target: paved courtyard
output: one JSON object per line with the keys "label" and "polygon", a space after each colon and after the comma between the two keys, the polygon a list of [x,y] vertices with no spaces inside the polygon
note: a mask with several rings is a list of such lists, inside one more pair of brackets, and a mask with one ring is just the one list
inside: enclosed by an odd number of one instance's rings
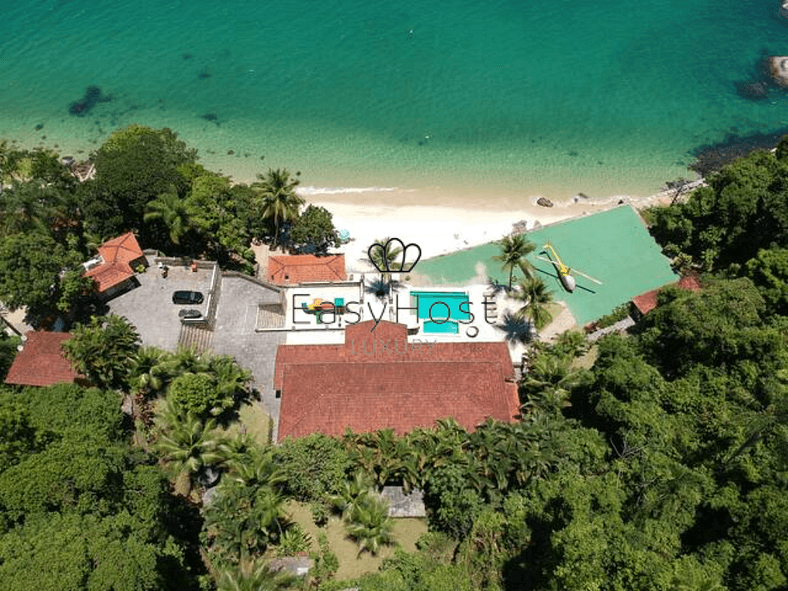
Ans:
{"label": "paved courtyard", "polygon": [[257,283],[250,278],[229,276],[222,279],[214,329],[213,349],[215,353],[233,356],[239,364],[253,372],[255,388],[259,391],[263,408],[273,420],[273,438],[275,442],[278,425],[280,400],[276,398],[273,383],[274,365],[278,345],[285,342],[286,333],[277,331],[269,332],[255,332],[258,310],[261,305],[280,303],[280,293]]}
{"label": "paved courtyard", "polygon": [[[139,286],[116,297],[108,302],[108,307],[113,314],[126,317],[137,329],[144,345],[154,345],[170,351],[176,350],[181,327],[178,311],[185,309],[195,309],[205,314],[212,273],[211,269],[198,269],[195,273],[187,267],[177,266],[170,266],[167,278],[162,277],[162,271],[155,266],[150,266],[145,273],[137,274]],[[172,303],[172,293],[178,290],[200,291],[206,297],[201,305],[177,305]]]}

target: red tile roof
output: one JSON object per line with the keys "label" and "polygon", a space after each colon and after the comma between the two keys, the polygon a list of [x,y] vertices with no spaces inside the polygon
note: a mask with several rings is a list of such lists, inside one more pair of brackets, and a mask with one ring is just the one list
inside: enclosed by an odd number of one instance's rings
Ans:
{"label": "red tile roof", "polygon": [[371,332],[374,322],[370,321],[347,327],[344,345],[280,345],[277,352],[274,385],[282,393],[278,439],[297,438],[316,432],[339,436],[348,428],[359,433],[390,427],[401,435],[415,428],[432,426],[437,419],[451,417],[471,432],[488,417],[503,421],[512,421],[519,412],[519,401],[510,357],[506,343],[431,343],[413,338],[409,343],[406,326],[383,321]]}
{"label": "red tile roof", "polygon": [[633,298],[632,301],[635,306],[643,316],[652,310],[657,306],[657,300],[658,294],[661,288],[659,288],[640,295]]}
{"label": "red tile roof", "polygon": [[82,377],[74,370],[61,349],[61,344],[73,336],[69,333],[41,332],[31,331],[27,333],[27,340],[22,351],[17,354],[5,380],[7,384],[34,386],[47,386],[64,382],[69,383],[74,382]]}
{"label": "red tile roof", "polygon": [[98,285],[98,292],[103,292],[125,281],[134,275],[134,270],[131,266],[132,262],[144,256],[133,233],[130,232],[108,241],[99,247],[99,253],[104,262],[87,271],[85,275],[93,278]]}
{"label": "red tile roof", "polygon": [[282,285],[293,285],[306,282],[331,281],[341,281],[346,279],[345,262],[344,255],[329,255],[325,256],[305,255],[284,255],[280,256],[270,256],[268,261],[267,278],[277,284]]}
{"label": "red tile roof", "polygon": [[[635,297],[632,302],[643,316],[658,306],[658,295],[662,288],[658,288]],[[701,290],[700,284],[696,276],[692,275],[688,275],[681,278],[677,284],[681,288],[686,289],[693,292],[697,292]]]}

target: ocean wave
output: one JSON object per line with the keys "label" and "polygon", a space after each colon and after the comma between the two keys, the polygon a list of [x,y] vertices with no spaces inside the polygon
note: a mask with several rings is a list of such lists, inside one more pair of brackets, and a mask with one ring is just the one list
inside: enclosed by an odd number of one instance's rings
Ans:
{"label": "ocean wave", "polygon": [[321,195],[352,194],[367,193],[405,191],[398,187],[379,187],[375,186],[369,187],[323,187],[307,186],[305,187],[299,187],[295,190],[297,194],[306,196]]}

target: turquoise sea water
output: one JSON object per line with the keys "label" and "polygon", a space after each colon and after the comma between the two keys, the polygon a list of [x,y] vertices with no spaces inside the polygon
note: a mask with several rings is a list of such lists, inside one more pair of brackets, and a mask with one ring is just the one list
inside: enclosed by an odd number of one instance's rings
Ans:
{"label": "turquoise sea water", "polygon": [[[686,171],[691,148],[723,139],[728,133],[770,132],[788,126],[788,97],[773,95],[772,100],[755,104],[737,96],[733,81],[747,79],[762,51],[788,55],[788,25],[777,17],[778,2],[755,0],[655,0],[649,3],[580,0],[543,3],[505,0],[489,4],[466,0],[236,2],[229,5],[199,0],[184,2],[65,0],[6,3],[0,40],[0,135],[27,145],[58,145],[63,152],[90,152],[114,129],[132,122],[175,129],[185,141],[199,148],[202,162],[244,181],[271,165],[302,171],[302,183],[317,193],[365,187],[398,188],[420,195],[481,195],[513,201],[539,195],[565,199],[581,191],[589,195],[647,194]],[[68,107],[91,83],[113,98],[82,118],[68,115]]]}

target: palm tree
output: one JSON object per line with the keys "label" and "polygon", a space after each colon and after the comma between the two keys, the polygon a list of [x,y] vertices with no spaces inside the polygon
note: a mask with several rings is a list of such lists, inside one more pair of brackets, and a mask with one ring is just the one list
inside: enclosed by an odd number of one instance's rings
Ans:
{"label": "palm tree", "polygon": [[361,469],[357,469],[352,479],[346,479],[341,490],[336,495],[332,495],[330,499],[336,510],[341,513],[343,519],[350,519],[357,506],[363,498],[371,494],[371,490],[373,483],[367,472]]}
{"label": "palm tree", "polygon": [[531,363],[528,372],[520,383],[520,392],[524,402],[523,407],[527,414],[542,414],[552,417],[560,416],[562,409],[572,406],[568,399],[572,390],[586,381],[590,378],[590,373],[585,369],[573,366],[573,359],[572,355],[557,353],[553,348],[540,353]]}
{"label": "palm tree", "polygon": [[278,493],[267,486],[250,486],[234,480],[222,481],[215,496],[205,512],[205,527],[211,540],[210,551],[219,556],[226,562],[243,564],[263,554],[271,543],[275,543],[283,534],[286,524],[284,516],[284,498]]}
{"label": "palm tree", "polygon": [[359,555],[366,550],[376,556],[382,546],[394,544],[393,522],[388,515],[388,502],[376,495],[364,495],[358,497],[350,516],[346,522],[346,529],[348,536],[356,541],[359,547]]}
{"label": "palm tree", "polygon": [[228,355],[222,355],[214,356],[212,355],[207,357],[208,368],[207,372],[214,377],[218,394],[222,398],[226,397],[234,400],[238,394],[243,392],[252,378],[251,372],[240,367],[232,357]]}
{"label": "palm tree", "polygon": [[504,236],[498,243],[502,253],[493,257],[496,260],[502,262],[503,269],[509,271],[509,288],[511,291],[513,278],[514,268],[519,267],[527,279],[533,277],[533,266],[527,261],[526,256],[535,250],[535,244],[527,240],[524,234],[519,234],[512,236]]}
{"label": "palm tree", "polygon": [[175,245],[180,245],[180,240],[194,227],[190,220],[190,214],[185,201],[179,197],[174,187],[169,191],[162,194],[147,204],[145,213],[143,217],[144,221],[161,220],[167,229],[170,241]]}
{"label": "palm tree", "polygon": [[223,571],[217,581],[217,591],[281,591],[292,588],[299,579],[287,573],[272,570],[262,562],[249,561],[239,564],[238,569]]}
{"label": "palm tree", "polygon": [[389,281],[391,278],[391,274],[384,271],[386,269],[398,270],[402,265],[396,261],[402,252],[402,248],[394,245],[389,237],[382,239],[376,239],[374,243],[382,246],[369,249],[369,255],[376,268],[381,271],[381,281]]}
{"label": "palm tree", "polygon": [[260,486],[265,485],[273,487],[282,483],[286,480],[279,466],[274,460],[272,449],[264,448],[257,444],[248,435],[239,437],[224,446],[222,450],[227,456],[225,464],[229,469],[229,476],[235,480],[249,486]]}
{"label": "palm tree", "polygon": [[176,490],[188,498],[192,488],[192,478],[211,466],[220,463],[223,457],[220,451],[223,438],[215,429],[215,422],[211,419],[203,423],[192,413],[188,413],[167,399],[165,408],[161,415],[164,426],[156,446],[176,476]]}
{"label": "palm tree", "polygon": [[79,373],[86,375],[91,382],[105,388],[118,388],[125,387],[129,376],[130,359],[134,356],[138,349],[140,337],[136,330],[124,317],[111,315],[98,317],[93,316],[87,325],[78,324],[72,332],[73,337],[64,343],[62,347],[67,357]]}
{"label": "palm tree", "polygon": [[294,192],[300,181],[291,177],[287,169],[270,169],[265,176],[258,174],[259,182],[251,183],[251,188],[257,192],[262,202],[261,212],[263,219],[273,221],[275,230],[272,250],[276,245],[276,241],[279,236],[281,224],[295,221],[298,217],[300,207],[306,202]]}
{"label": "palm tree", "polygon": [[521,280],[518,284],[519,290],[515,292],[514,298],[523,303],[522,307],[515,312],[515,318],[522,320],[527,317],[531,318],[537,328],[542,328],[551,320],[551,316],[546,307],[552,300],[552,295],[542,280],[537,277]]}
{"label": "palm tree", "polygon": [[147,398],[164,390],[168,382],[167,375],[164,365],[169,353],[154,346],[142,346],[129,361],[129,382],[133,389],[142,394]]}

